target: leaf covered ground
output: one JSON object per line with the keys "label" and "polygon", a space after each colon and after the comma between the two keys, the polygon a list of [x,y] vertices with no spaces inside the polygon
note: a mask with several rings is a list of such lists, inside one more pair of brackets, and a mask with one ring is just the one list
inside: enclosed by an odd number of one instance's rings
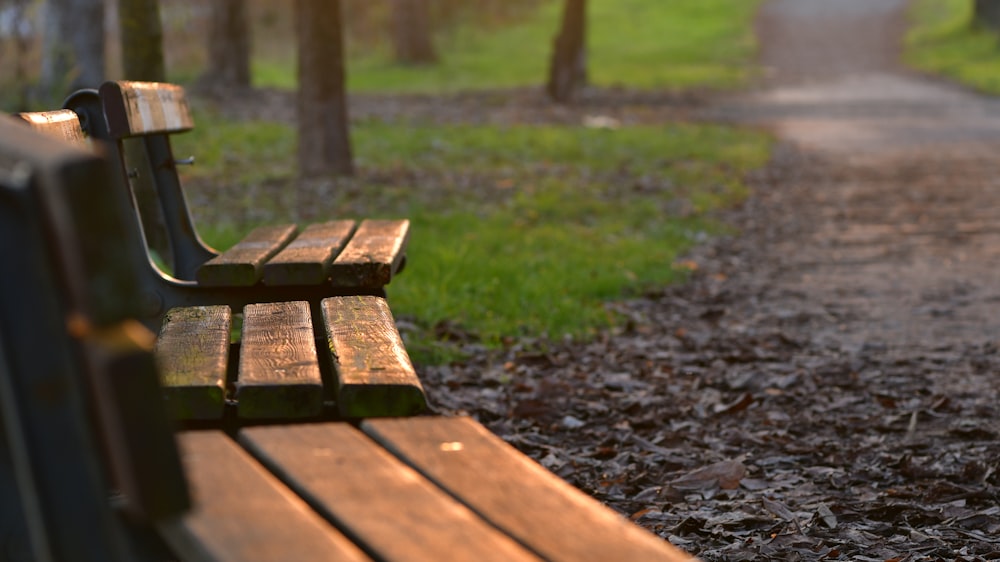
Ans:
{"label": "leaf covered ground", "polygon": [[[587,344],[554,344],[542,353],[529,344],[461,365],[427,368],[424,377],[432,399],[441,411],[473,414],[510,442],[564,478],[645,527],[706,560],[1000,560],[1000,412],[996,375],[1000,360],[994,333],[966,342],[933,338],[899,347],[849,295],[801,290],[782,279],[797,267],[808,268],[808,255],[774,255],[795,239],[815,242],[816,210],[786,219],[809,208],[813,189],[832,189],[885,174],[867,169],[850,170],[789,151],[756,179],[757,198],[732,219],[743,227],[741,236],[705,246],[689,257],[697,270],[689,284],[615,306],[631,319],[625,327]],[[962,315],[965,302],[960,294],[928,293],[921,299],[927,318]],[[846,290],[864,290],[860,279]]]}

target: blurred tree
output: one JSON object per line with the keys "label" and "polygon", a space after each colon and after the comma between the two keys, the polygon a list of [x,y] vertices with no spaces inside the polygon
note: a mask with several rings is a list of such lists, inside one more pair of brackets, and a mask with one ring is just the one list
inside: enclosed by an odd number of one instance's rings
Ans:
{"label": "blurred tree", "polygon": [[29,83],[29,73],[28,68],[31,63],[29,55],[31,38],[33,34],[28,12],[31,4],[31,0],[9,0],[5,2],[0,2],[0,8],[4,9],[8,22],[8,29],[14,39],[14,57],[15,61],[14,78],[14,84],[17,90],[15,96],[15,111],[31,111],[31,87]]}
{"label": "blurred tree", "polygon": [[250,30],[246,4],[246,0],[211,0],[208,27],[208,56],[207,67],[200,80],[202,84],[210,88],[247,88],[251,85],[250,64]]}
{"label": "blurred tree", "polygon": [[586,0],[566,0],[564,7],[561,27],[555,41],[549,72],[547,91],[550,97],[559,104],[571,101],[575,91],[586,83]]}
{"label": "blurred tree", "polygon": [[297,5],[298,55],[298,70],[299,88],[297,100],[298,130],[298,153],[300,173],[307,177],[329,174],[353,175],[353,162],[348,124],[346,92],[343,29],[339,0],[299,0]]}
{"label": "blurred tree", "polygon": [[41,22],[43,35],[39,81],[39,89],[44,102],[50,104],[56,100],[60,102],[70,91],[83,87],[97,87],[105,79],[104,10],[104,0],[46,0],[43,8]]}
{"label": "blurred tree", "polygon": [[163,47],[163,35],[158,0],[120,0],[118,5],[123,69],[124,77],[129,80],[156,81],[166,81],[166,76]]}
{"label": "blurred tree", "polygon": [[[162,27],[158,0],[119,0],[118,9],[122,59],[122,69],[125,80],[166,82]],[[152,167],[145,152],[136,140],[128,138],[124,144],[125,158],[137,172],[136,177],[130,179],[137,207],[143,219],[143,227],[149,249],[158,255],[162,262],[171,267],[173,262],[171,249],[160,207],[156,202],[157,195],[152,179]]]}
{"label": "blurred tree", "polygon": [[437,54],[433,44],[428,0],[393,0],[391,13],[392,39],[396,62],[411,65],[429,64],[437,61]]}
{"label": "blurred tree", "polygon": [[974,5],[974,22],[983,25],[994,30],[1000,30],[1000,0],[975,0]]}

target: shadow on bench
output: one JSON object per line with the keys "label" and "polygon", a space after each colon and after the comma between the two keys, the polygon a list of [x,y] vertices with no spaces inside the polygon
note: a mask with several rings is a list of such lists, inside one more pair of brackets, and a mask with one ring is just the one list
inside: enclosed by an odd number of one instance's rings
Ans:
{"label": "shadow on bench", "polygon": [[[0,240],[5,258],[0,272],[12,283],[0,295],[0,397],[4,440],[0,441],[0,491],[18,501],[0,504],[0,538],[26,558],[66,560],[369,560],[687,560],[687,556],[566,484],[468,418],[424,417],[256,426],[228,433],[218,430],[184,431],[171,438],[156,386],[147,333],[131,320],[136,308],[134,277],[115,251],[124,229],[120,206],[105,187],[112,180],[108,165],[96,156],[0,119]],[[96,214],[73,211],[85,202],[96,206]]]}

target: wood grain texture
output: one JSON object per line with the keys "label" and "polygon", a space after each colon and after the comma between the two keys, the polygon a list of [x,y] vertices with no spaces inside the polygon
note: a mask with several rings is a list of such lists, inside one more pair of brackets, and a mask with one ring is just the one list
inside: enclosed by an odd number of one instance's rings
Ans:
{"label": "wood grain texture", "polygon": [[331,279],[334,285],[348,287],[378,288],[388,284],[403,262],[408,241],[410,224],[408,220],[365,220],[360,225],[352,238],[342,252],[334,261],[331,268]]}
{"label": "wood grain texture", "polygon": [[238,243],[225,252],[202,265],[195,276],[200,284],[208,286],[252,286],[262,279],[264,263],[291,242],[297,231],[296,225],[262,226],[252,231]]}
{"label": "wood grain texture", "polygon": [[644,560],[679,561],[692,559],[665,541],[635,525],[560,479],[492,434],[484,427],[469,418],[420,417],[422,418],[365,420],[362,424],[363,431],[431,480],[460,499],[474,511],[546,559],[571,561]]}
{"label": "wood grain texture", "polygon": [[79,146],[87,146],[88,142],[82,129],[78,115],[70,109],[40,112],[25,112],[14,115],[21,119],[34,129],[42,133]]}
{"label": "wood grain texture", "polygon": [[243,418],[295,418],[316,416],[322,410],[323,390],[308,302],[290,302],[247,305],[244,309],[244,318],[238,377],[235,394],[239,416]]}
{"label": "wood grain texture", "polygon": [[225,403],[225,389],[232,321],[230,308],[226,306],[172,308],[165,317],[155,346],[155,356],[168,412],[176,419],[218,419],[222,417]]}
{"label": "wood grain texture", "polygon": [[193,122],[187,102],[184,89],[176,85],[163,83],[128,81],[104,83],[99,90],[104,106],[110,134],[117,139],[141,135],[183,132],[193,128]]}
{"label": "wood grain texture", "polygon": [[348,424],[329,424],[257,427],[241,430],[240,442],[320,513],[335,524],[376,558],[386,560],[435,562],[445,560],[531,560],[535,557],[426,480]]}
{"label": "wood grain texture", "polygon": [[353,232],[355,225],[354,221],[344,220],[314,224],[305,228],[297,238],[265,264],[263,272],[263,283],[270,285],[294,285],[317,284],[326,282],[330,275],[330,267],[334,259],[341,251]]}
{"label": "wood grain texture", "polygon": [[334,529],[222,432],[180,432],[178,439],[186,474],[194,496],[195,508],[183,517],[160,523],[159,529],[173,550],[184,560],[196,560],[256,562],[291,561],[368,560],[366,556],[347,539]]}
{"label": "wood grain texture", "polygon": [[426,400],[423,388],[406,351],[385,298],[370,296],[349,296],[324,299],[321,303],[325,328],[336,381],[335,388],[337,404],[341,415],[347,417],[395,416],[413,415],[426,409]]}

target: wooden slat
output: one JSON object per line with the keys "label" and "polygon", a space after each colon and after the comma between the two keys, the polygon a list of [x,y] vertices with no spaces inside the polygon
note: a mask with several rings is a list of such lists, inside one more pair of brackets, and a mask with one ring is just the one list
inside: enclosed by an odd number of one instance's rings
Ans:
{"label": "wooden slat", "polygon": [[353,237],[341,253],[335,260],[331,268],[331,279],[334,285],[348,287],[379,288],[389,283],[403,262],[409,235],[409,220],[366,220],[361,223]]}
{"label": "wooden slat", "polygon": [[336,379],[336,398],[340,414],[346,417],[401,416],[416,414],[427,408],[424,391],[406,351],[388,306],[384,298],[371,296],[349,296],[324,299],[322,303],[323,318]]}
{"label": "wooden slat", "polygon": [[196,276],[199,283],[206,286],[250,286],[256,284],[262,277],[264,263],[288,244],[295,235],[298,228],[294,225],[262,226],[252,231],[242,240],[227,251],[202,265],[199,269]]}
{"label": "wooden slat", "polygon": [[66,141],[79,146],[87,146],[87,140],[82,129],[78,115],[71,109],[40,112],[26,112],[15,114],[15,117],[19,117],[35,130],[47,135]]}
{"label": "wooden slat", "polygon": [[183,560],[227,560],[247,562],[357,560],[368,560],[365,555],[221,432],[186,432],[178,435],[183,461],[195,501],[195,509],[185,516],[159,524],[159,529],[169,544]]}
{"label": "wooden slat", "polygon": [[184,89],[174,84],[128,81],[106,82],[99,89],[100,96],[103,101],[109,132],[113,138],[118,139],[138,135],[182,132],[194,128]]}
{"label": "wooden slat", "polygon": [[240,441],[256,456],[320,513],[335,524],[376,558],[386,560],[435,562],[445,560],[531,560],[535,557],[426,480],[348,424],[318,424],[312,425],[255,427],[241,431]]}
{"label": "wooden slat", "polygon": [[302,285],[323,283],[329,278],[331,265],[335,257],[343,248],[353,231],[355,225],[354,221],[344,220],[310,225],[290,244],[265,264],[263,274],[264,283],[270,285]]}
{"label": "wooden slat", "polygon": [[423,418],[366,420],[362,425],[363,430],[421,473],[460,499],[473,510],[547,559],[572,561],[643,560],[679,561],[691,559],[661,539],[633,524],[560,479],[492,434],[487,429],[468,418],[427,417]]}
{"label": "wooden slat", "polygon": [[245,306],[238,378],[235,397],[238,403],[238,416],[245,418],[294,418],[315,416],[322,411],[323,390],[308,302],[291,302],[256,304]]}
{"label": "wooden slat", "polygon": [[226,306],[203,306],[171,309],[165,316],[156,345],[155,353],[167,409],[174,419],[217,419],[222,417],[225,401],[225,389],[232,321],[230,308]]}

